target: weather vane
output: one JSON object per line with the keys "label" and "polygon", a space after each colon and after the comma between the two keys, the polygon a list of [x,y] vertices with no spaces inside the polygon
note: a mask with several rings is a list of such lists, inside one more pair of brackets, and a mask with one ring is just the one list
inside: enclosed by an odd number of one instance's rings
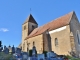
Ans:
{"label": "weather vane", "polygon": [[30,9],[30,15],[31,13],[31,7]]}

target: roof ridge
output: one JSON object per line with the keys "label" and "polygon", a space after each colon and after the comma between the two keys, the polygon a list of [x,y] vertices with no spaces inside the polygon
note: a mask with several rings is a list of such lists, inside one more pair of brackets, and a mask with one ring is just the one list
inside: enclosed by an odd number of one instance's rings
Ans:
{"label": "roof ridge", "polygon": [[72,14],[69,20],[69,24],[71,20],[73,15],[75,12],[73,11],[69,13],[71,13]]}
{"label": "roof ridge", "polygon": [[[67,14],[61,16],[47,23],[43,25],[38,27],[39,28],[48,24],[54,21],[67,15],[72,13],[73,16],[74,11],[73,11],[71,12],[70,12]],[[71,17],[70,20],[72,17],[71,15]]]}
{"label": "roof ridge", "polygon": [[[73,16],[73,11],[74,12],[73,10],[72,12],[70,12],[57,18],[51,21],[51,22],[63,17],[67,15],[72,13]],[[50,22],[49,21],[49,23],[50,23]],[[71,16],[71,17],[72,17],[72,16]]]}

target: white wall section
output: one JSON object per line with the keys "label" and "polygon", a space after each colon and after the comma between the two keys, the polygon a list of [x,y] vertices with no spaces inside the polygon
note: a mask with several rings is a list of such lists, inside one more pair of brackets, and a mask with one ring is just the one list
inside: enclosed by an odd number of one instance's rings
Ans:
{"label": "white wall section", "polygon": [[59,28],[48,32],[51,33],[49,34],[56,32],[62,31],[62,30],[66,29],[66,26]]}

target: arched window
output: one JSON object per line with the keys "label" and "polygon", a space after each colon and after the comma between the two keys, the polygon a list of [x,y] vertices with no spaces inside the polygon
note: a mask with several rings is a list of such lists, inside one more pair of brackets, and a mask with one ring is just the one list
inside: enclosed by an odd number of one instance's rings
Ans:
{"label": "arched window", "polygon": [[55,46],[58,46],[58,40],[59,39],[55,38]]}
{"label": "arched window", "polygon": [[35,46],[35,42],[33,40],[33,46]]}
{"label": "arched window", "polygon": [[25,50],[25,43],[23,43],[23,50]]}
{"label": "arched window", "polygon": [[80,39],[79,34],[79,30],[77,30],[77,37],[78,43],[80,46]]}
{"label": "arched window", "polygon": [[24,26],[24,31],[26,28],[26,26]]}

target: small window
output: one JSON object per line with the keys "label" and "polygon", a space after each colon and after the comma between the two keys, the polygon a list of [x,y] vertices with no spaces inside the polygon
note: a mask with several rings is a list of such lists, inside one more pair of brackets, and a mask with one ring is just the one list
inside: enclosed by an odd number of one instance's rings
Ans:
{"label": "small window", "polygon": [[25,50],[25,42],[23,45],[23,50]]}
{"label": "small window", "polygon": [[58,46],[58,40],[59,39],[55,38],[55,46]]}
{"label": "small window", "polygon": [[32,24],[32,29],[34,29],[35,28]]}
{"label": "small window", "polygon": [[33,40],[33,46],[35,46],[35,42]]}
{"label": "small window", "polygon": [[77,37],[78,43],[80,46],[80,40],[79,35],[79,31],[77,31]]}
{"label": "small window", "polygon": [[26,28],[26,26],[24,26],[24,31]]}
{"label": "small window", "polygon": [[27,46],[27,48],[27,53],[29,50]]}

